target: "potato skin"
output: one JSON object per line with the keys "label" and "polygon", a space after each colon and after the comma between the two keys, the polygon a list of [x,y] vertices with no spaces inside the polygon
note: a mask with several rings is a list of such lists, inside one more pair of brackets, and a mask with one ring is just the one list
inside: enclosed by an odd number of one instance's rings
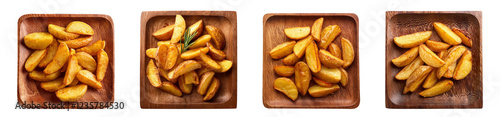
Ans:
{"label": "potato skin", "polygon": [[344,62],[343,68],[347,68],[348,67],[352,64],[355,58],[355,53],[354,48],[351,42],[348,40],[344,38],[341,38],[342,50],[343,51],[342,54],[344,55],[342,55]]}
{"label": "potato skin", "polygon": [[159,75],[158,68],[156,67],[153,59],[151,59],[148,64],[147,69],[147,78],[148,78],[150,82],[153,87],[160,87],[161,85],[161,80]]}
{"label": "potato skin", "polygon": [[94,32],[91,26],[84,22],[80,21],[74,21],[70,23],[69,23],[66,28],[66,30],[67,32],[79,34],[84,35],[93,35],[94,33]]}
{"label": "potato skin", "polygon": [[213,42],[215,47],[220,50],[223,50],[225,48],[226,44],[225,36],[224,35],[222,31],[218,28],[214,26],[208,25],[206,25],[205,28],[206,31],[210,34],[212,38],[212,42]]}
{"label": "potato skin", "polygon": [[311,30],[311,34],[315,41],[320,41],[320,33],[321,33],[324,20],[324,18],[322,17],[320,18],[318,18],[313,24]]}
{"label": "potato skin", "polygon": [[98,81],[102,81],[103,80],[106,73],[109,62],[109,58],[107,53],[103,50],[101,50],[98,52],[97,59],[97,65],[96,76]]}
{"label": "potato skin", "polygon": [[45,32],[33,32],[35,33],[31,33],[25,36],[23,41],[28,48],[38,50],[47,48],[54,40],[54,38],[52,34]]}
{"label": "potato skin", "polygon": [[307,46],[305,54],[305,59],[307,64],[312,72],[315,73],[319,72],[321,69],[321,63],[318,56],[318,48],[315,42],[312,42]]}
{"label": "potato skin", "polygon": [[303,96],[307,94],[307,90],[309,87],[310,81],[312,77],[311,72],[307,64],[303,62],[298,62],[295,66],[295,83],[299,92]]}
{"label": "potato skin", "polygon": [[161,85],[161,87],[159,87],[160,89],[166,92],[176,96],[181,97],[183,93],[182,92],[176,85],[170,82],[168,82],[164,81]]}
{"label": "potato skin", "polygon": [[167,40],[171,38],[173,34],[173,32],[175,25],[171,25],[167,26],[156,31],[152,34],[154,38],[155,37],[158,40]]}

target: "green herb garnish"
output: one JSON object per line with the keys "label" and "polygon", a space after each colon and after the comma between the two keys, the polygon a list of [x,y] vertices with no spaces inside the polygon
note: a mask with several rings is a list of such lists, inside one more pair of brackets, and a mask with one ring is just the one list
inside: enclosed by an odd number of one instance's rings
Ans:
{"label": "green herb garnish", "polygon": [[195,36],[196,34],[197,36],[197,32],[195,32],[191,35],[189,35],[190,29],[189,27],[185,32],[184,34],[184,38],[183,42],[184,44],[181,49],[182,50],[181,53],[185,52],[185,50],[186,52],[188,48],[194,44],[195,43],[191,43],[191,41]]}

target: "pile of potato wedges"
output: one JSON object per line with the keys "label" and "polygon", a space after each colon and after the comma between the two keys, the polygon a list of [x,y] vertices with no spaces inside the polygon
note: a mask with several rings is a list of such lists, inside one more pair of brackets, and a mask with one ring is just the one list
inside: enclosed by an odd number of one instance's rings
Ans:
{"label": "pile of potato wedges", "polygon": [[[180,15],[176,15],[175,20],[175,24],[167,26],[156,31],[151,35],[158,40],[156,48],[150,48],[146,50],[146,54],[150,59],[146,69],[147,75],[151,85],[173,95],[181,97],[184,94],[191,94],[194,87],[200,95],[204,96],[203,101],[210,101],[215,95],[221,85],[221,83],[219,79],[215,77],[215,73],[226,73],[232,66],[234,62],[227,60],[224,50],[226,43],[224,35],[220,29],[211,25],[204,25],[203,20],[200,20],[186,28],[186,24],[184,18]],[[192,39],[192,42],[185,42]]]}
{"label": "pile of potato wedges", "polygon": [[31,33],[25,36],[23,41],[26,46],[34,51],[27,59],[24,67],[29,73],[29,77],[33,80],[41,82],[40,87],[49,92],[54,92],[59,99],[64,102],[73,102],[77,101],[85,95],[89,86],[95,89],[100,89],[103,87],[101,82],[105,77],[109,60],[107,53],[104,51],[105,41],[99,40],[92,44],[91,44],[94,31],[90,25],[80,21],[74,21],[63,27],[52,24],[48,24],[48,32],[37,32]]}
{"label": "pile of potato wedges", "polygon": [[439,95],[451,90],[454,85],[453,81],[451,79],[458,81],[464,79],[472,71],[472,53],[468,48],[472,48],[472,39],[466,31],[456,28],[451,29],[443,23],[435,22],[433,24],[434,29],[437,33],[443,42],[429,40],[432,34],[432,31],[424,31],[400,36],[394,38],[395,44],[401,48],[408,48],[408,50],[397,58],[392,59],[393,64],[398,67],[404,67],[394,78],[398,80],[406,80],[406,84],[403,91],[403,94],[416,91],[421,86],[426,89],[419,93],[422,97],[431,97]]}
{"label": "pile of potato wedges", "polygon": [[339,82],[342,86],[346,86],[348,81],[348,72],[344,69],[350,66],[354,60],[355,56],[353,45],[349,40],[342,37],[341,40],[341,48],[334,43],[331,43],[341,34],[341,28],[337,25],[329,25],[323,28],[323,24],[324,18],[321,17],[316,20],[311,27],[307,26],[301,27],[293,27],[284,29],[285,36],[291,40],[275,46],[269,53],[272,59],[281,59],[284,65],[274,66],[274,72],[281,77],[274,80],[273,88],[283,93],[292,100],[295,101],[298,97],[299,92],[304,97],[308,92],[311,97],[323,97],[331,94],[340,89]]}

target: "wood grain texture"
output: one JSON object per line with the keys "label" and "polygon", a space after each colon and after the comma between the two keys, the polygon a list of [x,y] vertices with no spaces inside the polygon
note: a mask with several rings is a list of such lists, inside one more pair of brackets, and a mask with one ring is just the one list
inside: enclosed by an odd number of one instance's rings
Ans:
{"label": "wood grain texture", "polygon": [[[22,105],[25,101],[30,105],[32,100],[34,104],[41,104],[43,109],[48,107],[43,106],[43,102],[60,103],[60,101],[53,92],[47,92],[40,87],[40,82],[30,79],[27,72],[24,68],[24,64],[26,60],[33,51],[25,46],[23,40],[24,36],[30,33],[37,32],[48,32],[48,24],[53,24],[65,27],[68,24],[73,21],[82,21],[88,24],[93,28],[94,32],[92,43],[100,39],[105,40],[106,42],[105,50],[109,57],[109,63],[105,77],[102,83],[104,88],[97,90],[90,87],[87,92],[78,102],[110,102],[114,101],[114,29],[113,22],[110,16],[97,14],[28,14],[20,17],[18,23],[18,85],[17,89],[18,93],[18,100]],[[64,73],[61,73],[60,77],[64,77]],[[44,69],[36,68],[40,71]]]}
{"label": "wood grain texture", "polygon": [[[237,26],[236,11],[147,11],[142,13],[141,20],[141,33],[140,76],[140,92],[141,108],[236,108],[237,100],[237,30]],[[157,30],[164,27],[175,23],[175,17],[176,13],[182,15],[186,22],[186,27],[188,27],[192,24],[201,19],[204,23],[204,25],[211,25],[220,29],[224,34],[226,41],[226,47],[223,51],[227,54],[227,59],[233,62],[232,68],[226,73],[216,73],[215,77],[221,81],[221,85],[218,92],[210,102],[203,102],[203,96],[198,94],[194,88],[192,94],[185,94],[181,97],[174,96],[159,89],[152,86],[147,79],[146,72],[147,62],[151,59],[146,56],[145,51],[149,48],[156,48],[158,40],[153,37],[152,33]],[[166,80],[164,77],[162,80]]]}
{"label": "wood grain texture", "polygon": [[[263,103],[265,107],[270,108],[356,108],[359,104],[360,100],[359,87],[359,51],[358,47],[359,29],[358,18],[356,14],[346,13],[281,13],[279,14],[265,14],[263,20],[263,97]],[[269,52],[276,46],[282,43],[290,40],[285,36],[284,31],[285,28],[302,26],[312,26],[313,22],[320,17],[324,18],[323,28],[334,24],[339,25],[342,31],[341,34],[332,42],[341,47],[340,38],[344,37],[352,42],[355,53],[355,59],[351,66],[347,68],[349,78],[347,87],[341,87],[341,89],[328,96],[319,98],[313,98],[308,94],[305,96],[299,96],[295,102],[290,99],[280,92],[273,88],[273,81],[279,77],[274,71],[272,67],[279,65],[284,65],[281,60],[275,60],[270,57]],[[311,80],[311,86],[315,83]]]}
{"label": "wood grain texture", "polygon": [[[482,15],[481,11],[387,11],[386,14],[386,93],[386,107],[389,108],[482,108],[482,25]],[[429,98],[424,98],[418,95],[418,92],[420,92],[424,89],[421,87],[414,92],[409,94],[402,94],[405,82],[406,81],[399,81],[394,78],[397,73],[402,69],[392,64],[391,60],[406,52],[408,49],[399,48],[394,42],[392,38],[399,36],[421,31],[432,31],[433,33],[430,40],[441,41],[441,40],[431,24],[434,22],[440,22],[451,28],[455,27],[464,30],[469,33],[473,40],[473,48],[468,49],[472,51],[473,65],[471,73],[464,79],[459,81],[453,80],[455,86],[449,91],[441,95]]]}

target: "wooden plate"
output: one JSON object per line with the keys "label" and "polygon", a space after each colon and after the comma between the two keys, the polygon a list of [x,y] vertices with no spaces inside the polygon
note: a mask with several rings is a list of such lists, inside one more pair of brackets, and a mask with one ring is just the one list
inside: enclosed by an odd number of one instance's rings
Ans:
{"label": "wooden plate", "polygon": [[[316,13],[312,14],[308,13],[280,13],[276,14],[265,14],[263,20],[263,97],[263,103],[265,107],[270,108],[356,108],[359,104],[360,99],[359,88],[359,56],[358,45],[359,31],[358,18],[356,14],[346,13]],[[285,35],[283,31],[285,28],[303,26],[312,26],[313,22],[320,17],[324,18],[323,28],[334,24],[339,25],[342,31],[340,36],[332,42],[340,46],[341,36],[349,39],[353,45],[356,55],[354,61],[351,66],[347,68],[349,78],[347,86],[340,89],[329,96],[318,98],[313,98],[308,94],[305,96],[299,96],[295,102],[290,99],[280,92],[273,88],[273,83],[275,79],[279,77],[276,73],[274,73],[273,67],[279,65],[284,65],[281,59],[275,60],[270,57],[269,52],[277,45],[290,40]],[[311,86],[315,82],[311,81]]]}
{"label": "wooden plate", "polygon": [[[237,98],[237,26],[236,11],[148,11],[142,12],[141,21],[141,42],[140,81],[140,92],[141,108],[236,108]],[[216,73],[215,77],[219,78],[221,85],[217,93],[211,101],[205,102],[202,100],[203,96],[198,94],[195,90],[195,88],[191,94],[185,94],[181,97],[177,97],[152,86],[149,82],[146,76],[146,71],[147,63],[151,59],[146,56],[145,51],[149,48],[156,48],[158,40],[151,36],[153,32],[168,25],[173,25],[175,22],[175,14],[181,14],[185,20],[187,27],[192,24],[201,19],[205,25],[212,25],[220,29],[224,34],[226,41],[226,47],[223,51],[227,54],[227,59],[232,61],[233,65],[231,69],[225,73]],[[162,80],[166,80],[163,77]]]}
{"label": "wooden plate", "polygon": [[[90,87],[87,92],[78,102],[110,102],[114,101],[114,29],[113,22],[110,16],[97,14],[28,14],[20,17],[18,23],[18,96],[18,100],[22,105],[25,102],[30,105],[32,100],[34,104],[41,104],[43,108],[48,108],[43,105],[44,102],[57,103],[61,103],[60,101],[53,92],[47,92],[40,87],[40,82],[30,79],[27,72],[24,68],[25,61],[33,51],[25,46],[23,40],[24,36],[30,33],[37,32],[48,32],[48,24],[53,24],[61,26],[65,26],[73,21],[82,21],[88,24],[93,28],[94,32],[92,43],[100,39],[105,40],[106,42],[105,50],[109,57],[109,65],[104,79],[102,82],[104,88],[97,90]],[[43,70],[42,68],[37,70]],[[64,74],[60,75],[64,77]]]}
{"label": "wooden plate", "polygon": [[[482,26],[482,15],[481,11],[388,11],[386,14],[386,93],[386,107],[389,108],[482,108],[482,33]],[[473,65],[471,73],[464,79],[459,81],[453,80],[455,86],[449,91],[441,95],[429,98],[424,98],[418,95],[418,92],[424,91],[421,87],[413,93],[403,95],[402,93],[405,81],[399,81],[394,78],[397,73],[402,69],[392,64],[391,60],[399,56],[408,50],[408,49],[399,48],[393,41],[394,37],[421,31],[432,31],[433,33],[430,40],[441,41],[441,40],[435,31],[432,25],[433,22],[440,22],[451,28],[455,27],[464,30],[469,33],[473,40],[473,48],[468,48],[472,51]]]}

